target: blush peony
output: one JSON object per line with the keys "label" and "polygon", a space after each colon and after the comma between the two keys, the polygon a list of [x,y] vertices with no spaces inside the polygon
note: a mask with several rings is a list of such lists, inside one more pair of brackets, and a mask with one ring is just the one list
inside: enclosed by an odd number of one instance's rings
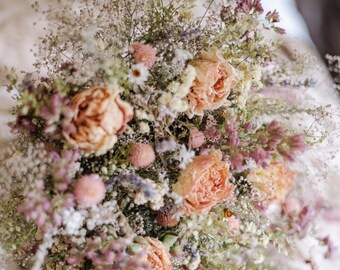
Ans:
{"label": "blush peony", "polygon": [[221,51],[215,49],[199,54],[190,64],[196,69],[196,78],[187,97],[187,99],[189,106],[189,115],[203,115],[205,110],[214,110],[219,108],[224,105],[228,104],[227,99],[231,91],[237,84],[236,77],[234,69],[222,55]]}
{"label": "blush peony", "polygon": [[80,149],[83,153],[100,155],[104,154],[113,147],[117,140],[117,135],[125,131],[127,124],[133,117],[133,109],[130,104],[120,99],[117,91],[104,87],[95,87],[78,93],[72,100],[71,103],[74,113],[72,121],[74,128],[69,133],[64,132],[64,136],[70,144]]}
{"label": "blush peony", "polygon": [[230,198],[231,197],[234,186],[228,181],[230,177],[229,167],[227,163],[222,160],[222,153],[218,150],[213,150],[208,154],[195,157],[193,161],[180,173],[177,183],[173,185],[173,190],[181,196],[184,200],[186,213],[188,214],[192,213],[207,212],[215,205]]}

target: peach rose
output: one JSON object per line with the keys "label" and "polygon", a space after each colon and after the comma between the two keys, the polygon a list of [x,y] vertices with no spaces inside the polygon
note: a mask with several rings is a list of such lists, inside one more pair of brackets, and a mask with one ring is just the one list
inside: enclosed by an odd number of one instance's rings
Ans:
{"label": "peach rose", "polygon": [[266,195],[268,198],[266,201],[267,203],[272,202],[283,203],[291,187],[293,181],[296,175],[293,171],[289,170],[284,163],[272,162],[269,167],[265,168],[260,167],[250,171],[247,177],[250,182],[262,193]]}
{"label": "peach rose", "polygon": [[117,135],[125,131],[127,124],[133,117],[133,109],[130,104],[120,99],[117,91],[104,87],[95,87],[79,93],[72,98],[71,105],[74,111],[74,115],[72,122],[75,128],[74,131],[68,133],[64,132],[65,137],[69,143],[77,147],[83,152],[88,154],[95,153],[96,155],[100,155],[104,154],[113,147],[117,140]]}
{"label": "peach rose", "polygon": [[161,241],[158,240],[154,238],[149,237],[145,237],[146,243],[143,244],[143,248],[145,248],[146,254],[146,258],[147,262],[151,265],[151,269],[154,270],[171,270],[173,269],[172,264],[170,259],[171,257],[170,253],[168,251]]}
{"label": "peach rose", "polygon": [[229,181],[230,175],[228,164],[224,161],[222,161],[222,153],[218,150],[213,150],[208,154],[195,157],[193,161],[181,172],[177,183],[173,185],[173,190],[181,196],[183,197],[185,204],[185,210],[187,214],[193,213],[206,212],[210,210],[215,205],[230,198],[234,187]]}
{"label": "peach rose", "polygon": [[203,115],[205,110],[214,110],[219,108],[222,106],[227,104],[227,99],[233,87],[236,87],[236,76],[233,68],[224,58],[221,51],[215,49],[209,51],[200,53],[190,64],[196,69],[196,78],[187,97],[187,99],[189,106],[189,113],[192,115]]}

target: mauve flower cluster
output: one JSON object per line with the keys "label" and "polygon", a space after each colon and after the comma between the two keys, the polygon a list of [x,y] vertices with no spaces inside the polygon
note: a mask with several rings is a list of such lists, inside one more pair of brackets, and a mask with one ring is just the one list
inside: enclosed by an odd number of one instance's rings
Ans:
{"label": "mauve flower cluster", "polygon": [[12,133],[15,134],[19,134],[22,132],[27,131],[32,134],[36,131],[37,127],[36,125],[32,123],[32,121],[31,117],[27,116],[19,115],[16,118],[16,120],[8,123],[8,125],[10,128]]}
{"label": "mauve flower cluster", "polygon": [[42,228],[47,231],[52,230],[52,224],[50,224],[51,218],[53,214],[52,212],[50,200],[43,194],[43,182],[38,193],[38,189],[33,192],[28,193],[25,198],[23,202],[18,209],[19,212],[24,214],[26,221],[33,221],[38,227]]}
{"label": "mauve flower cluster", "polygon": [[262,6],[261,0],[236,0],[237,7],[237,11],[246,13],[250,13],[253,10],[258,13],[262,14],[264,10]]}
{"label": "mauve flower cluster", "polygon": [[27,194],[21,205],[17,208],[20,213],[23,213],[27,221],[34,221],[37,227],[41,229],[46,232],[50,232],[54,227],[58,227],[62,225],[62,219],[59,213],[58,209],[68,208],[74,206],[74,198],[72,194],[66,193],[58,198],[56,197],[51,201],[48,197],[46,193],[43,181],[35,181],[35,189]]}
{"label": "mauve flower cluster", "polygon": [[71,128],[73,131],[74,127],[70,124],[74,113],[70,105],[70,99],[61,97],[59,94],[56,93],[51,96],[49,100],[45,105],[41,107],[39,113],[40,117],[46,121],[45,132],[51,134],[57,133],[58,131],[59,123],[61,126],[61,130],[65,132],[69,131]]}
{"label": "mauve flower cluster", "polygon": [[76,162],[80,156],[78,151],[74,150],[69,150],[59,155],[56,151],[51,152],[51,156],[53,161],[52,165],[51,172],[53,178],[56,182],[55,187],[58,192],[62,192],[66,190],[69,186],[77,171],[79,166],[79,163],[77,166]]}
{"label": "mauve flower cluster", "polygon": [[71,256],[69,256],[67,260],[69,264],[75,266],[85,259],[91,260],[96,269],[105,270],[115,270],[119,269],[126,270],[135,269],[146,270],[151,269],[147,262],[143,259],[146,253],[141,249],[135,249],[129,248],[133,243],[131,239],[122,237],[118,239],[113,239],[103,232],[99,237],[88,238],[86,241],[85,247],[81,250],[74,248],[70,251]]}
{"label": "mauve flower cluster", "polygon": [[229,156],[231,164],[231,168],[240,171],[249,159],[254,160],[257,164],[263,167],[267,167],[274,154],[277,154],[286,160],[293,161],[295,156],[308,148],[303,134],[289,135],[288,130],[275,120],[274,120],[268,124],[264,124],[257,128],[254,127],[251,122],[245,121],[239,118],[227,117],[225,126],[222,131],[217,128],[217,126],[210,126],[204,131],[205,136],[211,143],[220,145],[222,149],[226,150],[226,154]]}

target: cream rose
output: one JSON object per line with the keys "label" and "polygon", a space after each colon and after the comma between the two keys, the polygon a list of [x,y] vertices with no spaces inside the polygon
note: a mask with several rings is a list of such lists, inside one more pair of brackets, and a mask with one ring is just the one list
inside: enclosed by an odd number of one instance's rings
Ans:
{"label": "cream rose", "polygon": [[181,172],[177,183],[173,185],[173,190],[181,196],[183,197],[185,204],[185,210],[187,214],[193,213],[206,212],[210,210],[215,205],[230,198],[234,187],[229,181],[230,175],[228,164],[224,161],[222,161],[222,153],[218,150],[213,150],[208,154],[195,157],[193,161]]}
{"label": "cream rose", "polygon": [[236,77],[234,69],[224,58],[220,50],[216,49],[200,53],[190,64],[196,69],[196,78],[187,97],[187,100],[189,104],[189,115],[203,115],[205,110],[214,110],[219,108],[222,106],[227,104],[227,99],[231,91],[236,85]]}
{"label": "cream rose", "polygon": [[145,247],[146,254],[146,258],[147,262],[151,265],[151,269],[154,270],[171,270],[173,269],[172,264],[170,259],[171,257],[168,251],[161,241],[158,240],[154,238],[149,237],[145,237],[146,242],[143,246],[144,249]]}
{"label": "cream rose", "polygon": [[95,153],[97,156],[106,153],[117,141],[117,135],[125,131],[127,124],[133,117],[133,109],[130,104],[120,99],[117,91],[104,87],[95,87],[79,93],[72,98],[71,105],[74,111],[74,115],[72,122],[75,128],[72,132],[68,133],[65,132],[64,135],[68,142],[78,148],[83,152],[88,154]]}
{"label": "cream rose", "polygon": [[295,173],[287,168],[284,163],[272,162],[269,167],[265,168],[260,167],[252,170],[248,174],[247,178],[260,192],[266,196],[265,202],[272,202],[283,203],[291,187],[293,181],[296,175]]}

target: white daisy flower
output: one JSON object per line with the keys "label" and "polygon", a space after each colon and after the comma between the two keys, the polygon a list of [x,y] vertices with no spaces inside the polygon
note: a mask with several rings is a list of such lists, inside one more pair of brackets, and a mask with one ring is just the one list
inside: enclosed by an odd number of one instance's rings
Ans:
{"label": "white daisy flower", "polygon": [[130,83],[133,84],[141,86],[143,86],[145,81],[148,79],[149,73],[148,69],[144,64],[140,63],[139,64],[133,65],[129,71],[128,78]]}

